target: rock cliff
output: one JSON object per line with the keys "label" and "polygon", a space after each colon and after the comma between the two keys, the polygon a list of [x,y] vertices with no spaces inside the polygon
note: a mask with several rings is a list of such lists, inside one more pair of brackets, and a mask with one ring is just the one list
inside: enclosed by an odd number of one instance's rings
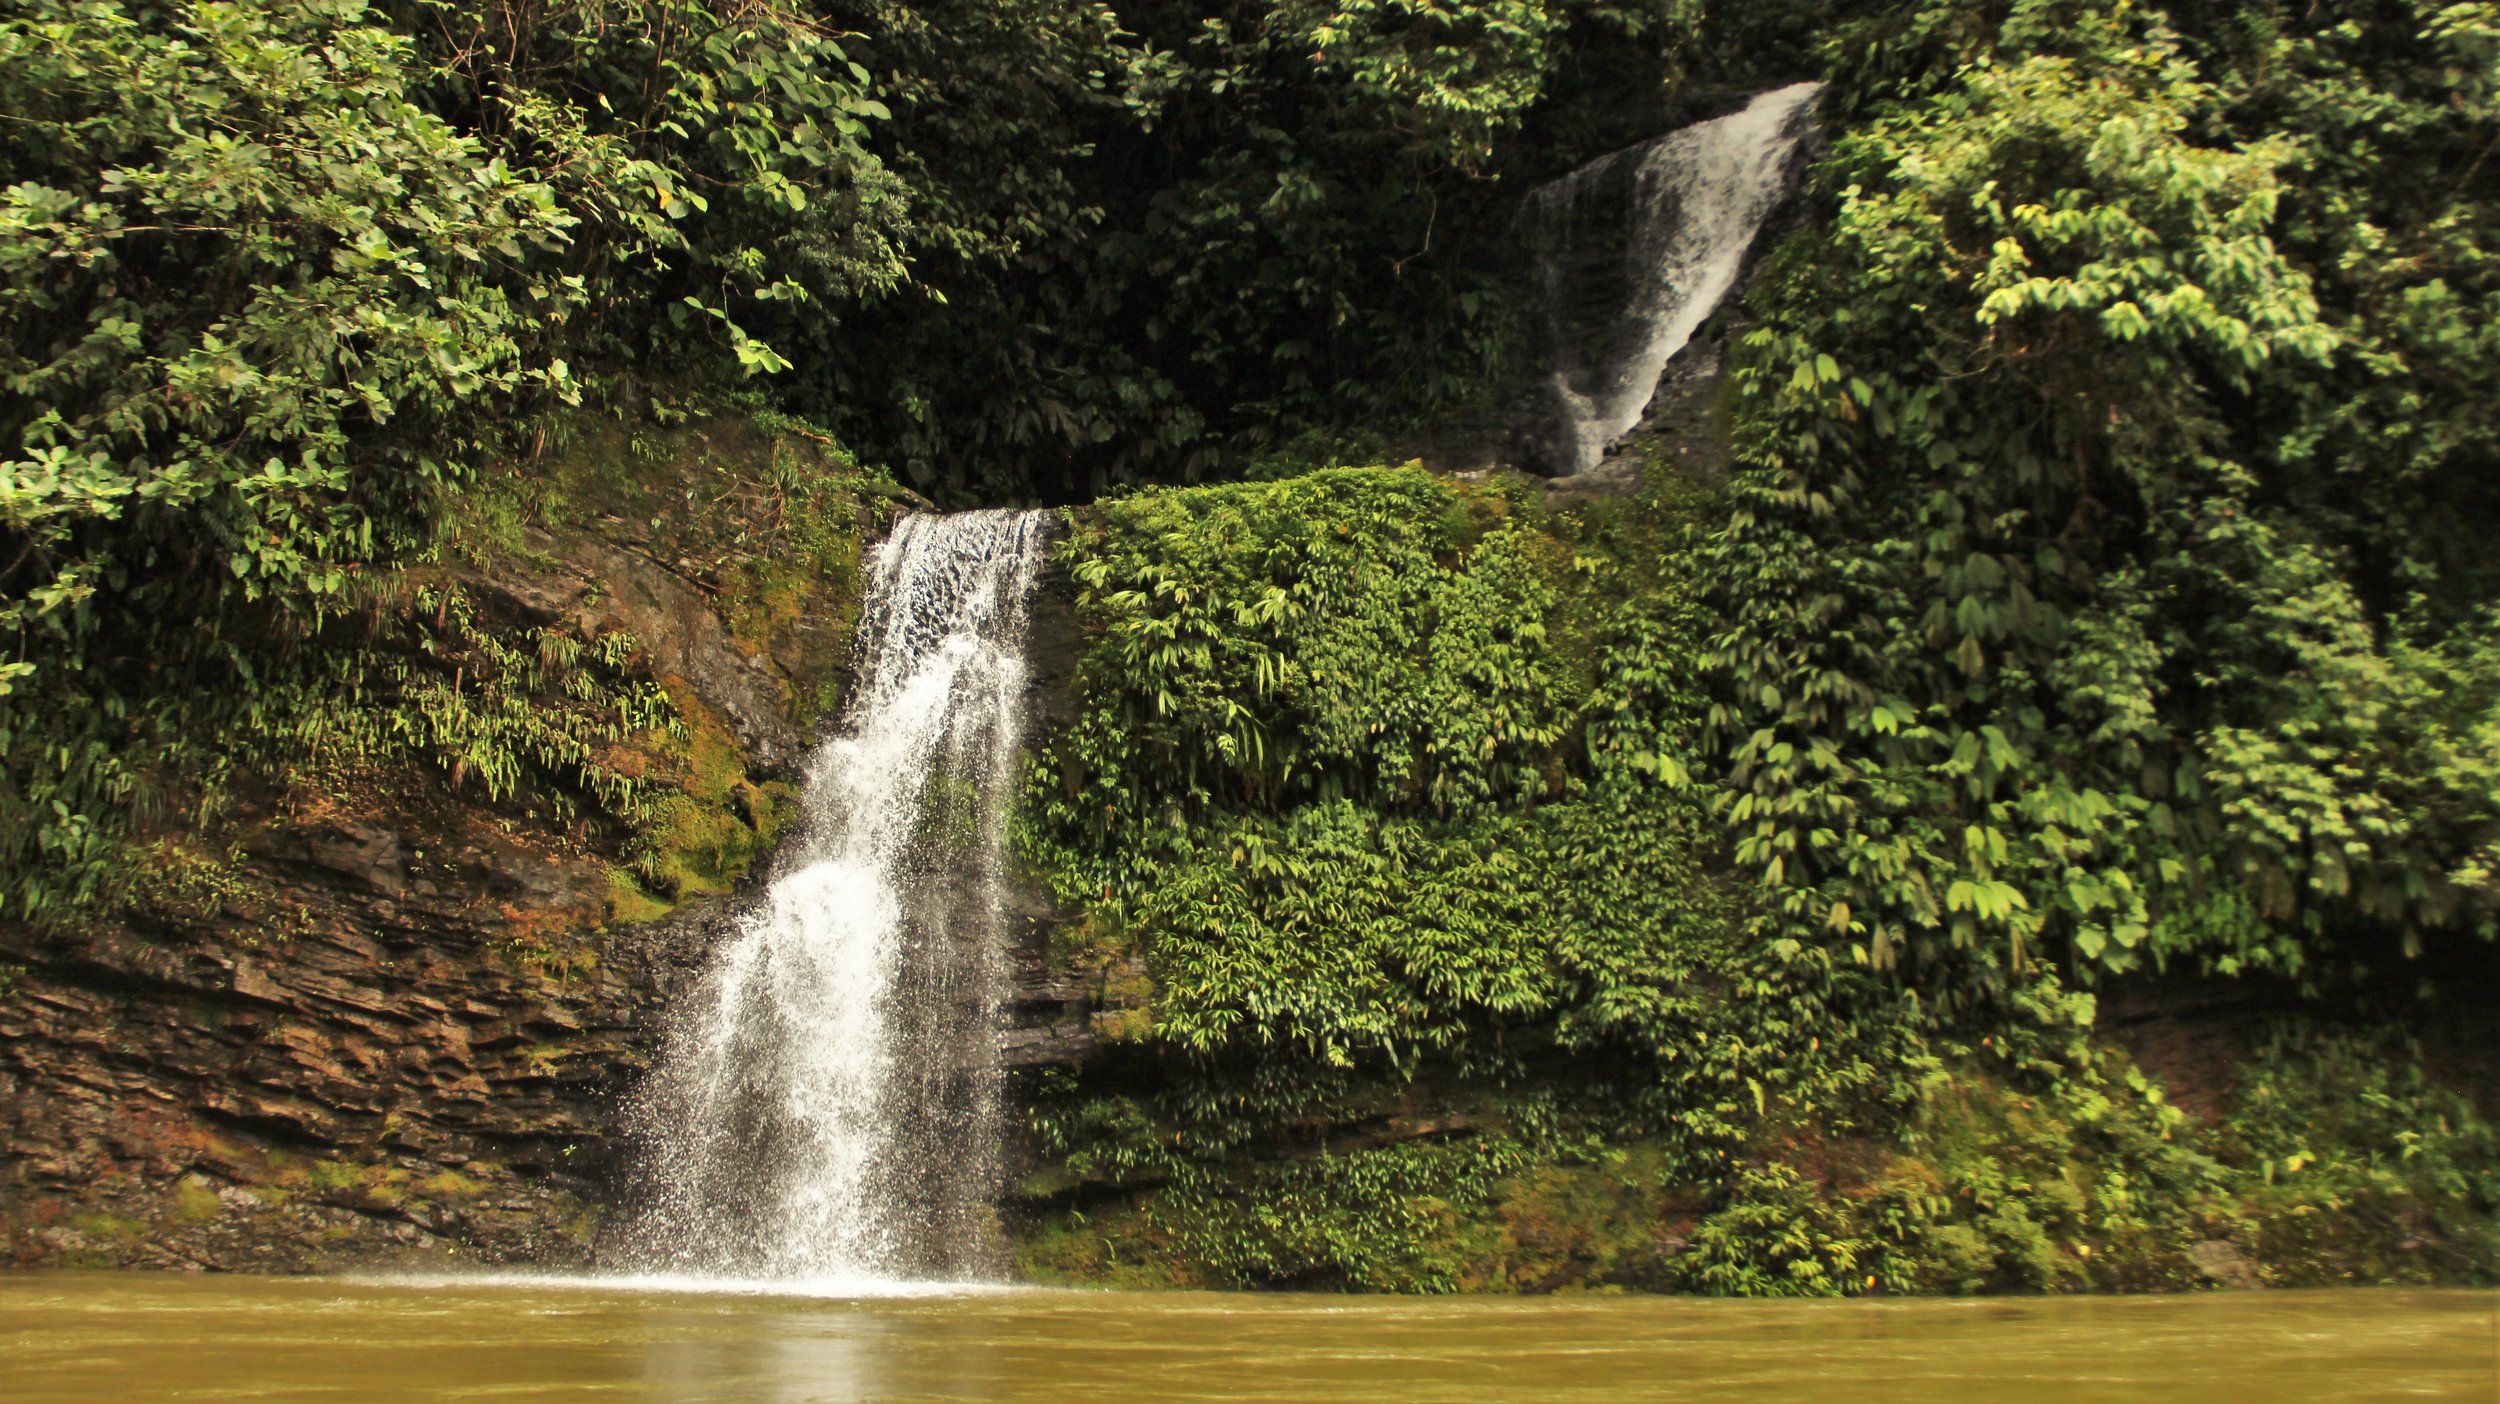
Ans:
{"label": "rock cliff", "polygon": [[620,1156],[612,1112],[651,1053],[669,999],[695,971],[749,869],[768,851],[807,744],[845,683],[857,545],[891,521],[899,495],[826,460],[809,442],[728,419],[677,431],[630,457],[613,433],[514,477],[522,506],[409,579],[458,590],[482,621],[588,641],[622,630],[634,640],[629,671],[666,689],[677,734],[640,738],[617,763],[648,776],[664,797],[639,835],[565,818],[524,791],[495,801],[472,776],[404,763],[352,775],[247,773],[226,787],[218,814],[169,820],[166,866],[115,919],[39,929],[0,924],[0,1263],[282,1270],[450,1259],[561,1265],[589,1257],[603,1184]]}

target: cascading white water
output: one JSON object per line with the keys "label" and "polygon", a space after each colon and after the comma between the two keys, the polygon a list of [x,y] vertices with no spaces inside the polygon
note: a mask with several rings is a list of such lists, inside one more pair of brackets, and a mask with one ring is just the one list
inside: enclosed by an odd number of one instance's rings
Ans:
{"label": "cascading white water", "polygon": [[806,782],[804,827],[757,904],[724,943],[630,1115],[645,1150],[638,1169],[642,1201],[621,1255],[642,1270],[839,1284],[980,1276],[995,1266],[999,1078],[992,1032],[1004,967],[999,948],[1005,814],[1019,737],[1026,601],[1040,564],[1049,513],[987,511],[903,519],[872,561],[857,639],[857,680],[845,729],[818,750]]}
{"label": "cascading white water", "polygon": [[1747,251],[1779,199],[1818,84],[1803,83],[1758,94],[1744,109],[1611,154],[1531,193],[1525,209],[1538,250],[1537,268],[1550,361],[1551,467],[1563,475],[1594,468],[1610,445],[1640,422],[1666,366],[1735,285]]}

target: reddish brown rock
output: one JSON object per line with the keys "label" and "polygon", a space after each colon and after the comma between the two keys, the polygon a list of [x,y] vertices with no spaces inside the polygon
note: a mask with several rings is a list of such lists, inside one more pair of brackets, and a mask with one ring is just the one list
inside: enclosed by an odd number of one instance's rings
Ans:
{"label": "reddish brown rock", "polygon": [[[431,772],[380,776],[354,796],[323,792],[314,803],[274,779],[247,795],[227,823],[239,857],[209,897],[177,911],[143,908],[86,928],[35,930],[0,922],[0,1265],[129,1265],[242,1271],[472,1261],[567,1265],[590,1257],[600,1205],[622,1156],[617,1109],[655,1052],[669,1001],[688,988],[738,900],[735,892],[693,901],[661,920],[629,926],[615,914],[620,852],[517,803],[502,805]],[[465,582],[492,612],[587,633],[627,627],[644,650],[639,667],[726,723],[749,777],[793,770],[848,645],[847,619],[777,616],[763,645],[733,637],[703,573],[659,565],[652,541],[551,535],[532,527],[526,564],[474,569]],[[1024,916],[1008,1061],[1021,1067],[1086,1058],[1133,1013],[1135,971],[1104,969],[1074,979],[1046,974],[1051,912],[1038,902]],[[1037,619],[1037,724],[1051,721],[1075,643],[1063,609]]]}

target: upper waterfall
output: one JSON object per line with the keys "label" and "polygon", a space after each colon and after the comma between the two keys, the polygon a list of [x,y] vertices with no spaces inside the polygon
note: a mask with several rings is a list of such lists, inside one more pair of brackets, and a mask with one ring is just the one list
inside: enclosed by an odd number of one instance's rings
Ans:
{"label": "upper waterfall", "polygon": [[1526,203],[1549,372],[1546,381],[1549,465],[1560,474],[1583,472],[1599,463],[1609,445],[1640,423],[1666,365],[1735,286],[1747,251],[1782,195],[1790,158],[1806,126],[1804,114],[1821,84],[1803,83],[1761,93],[1738,112],[1687,127],[1599,159],[1531,193]]}
{"label": "upper waterfall", "polygon": [[990,511],[904,518],[873,559],[857,635],[858,677],[845,730],[821,745],[806,781],[804,831],[784,853],[768,889],[720,949],[633,1111],[645,1153],[640,1215],[630,1226],[624,1254],[639,1268],[840,1283],[979,1276],[995,1268],[999,1080],[992,1029],[1003,971],[999,939],[1005,819],[1019,739],[1026,601],[1039,568],[1049,513]]}

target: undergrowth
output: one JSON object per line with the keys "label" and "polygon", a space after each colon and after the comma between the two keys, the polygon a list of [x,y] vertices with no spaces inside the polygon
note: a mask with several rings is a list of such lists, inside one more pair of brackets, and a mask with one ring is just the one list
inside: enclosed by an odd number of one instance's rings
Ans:
{"label": "undergrowth", "polygon": [[2216,1280],[2479,1280],[2493,1271],[2491,1124],[2467,1102],[2353,1034],[2291,1026],[2251,1056],[2237,1102],[2216,1122],[2187,1117],[2154,1079],[2094,1038],[2096,1001],[2035,963],[1998,1004],[1943,1009],[1833,940],[1802,940],[1734,874],[1702,724],[1716,694],[1690,564],[1721,501],[1715,488],[1659,467],[1636,499],[1552,514],[1525,483],[1460,483],[1413,468],[1329,469],[1269,482],[1136,494],[1072,513],[1063,551],[1086,636],[1074,719],[1032,758],[1017,838],[1075,918],[1066,956],[1099,970],[1138,961],[1150,987],[1100,1065],[1036,1081],[1028,1099],[1041,1171],[1024,1187],[1023,1269],[1044,1280],[1424,1291],[1630,1288],[1754,1296],[2181,1288]]}

